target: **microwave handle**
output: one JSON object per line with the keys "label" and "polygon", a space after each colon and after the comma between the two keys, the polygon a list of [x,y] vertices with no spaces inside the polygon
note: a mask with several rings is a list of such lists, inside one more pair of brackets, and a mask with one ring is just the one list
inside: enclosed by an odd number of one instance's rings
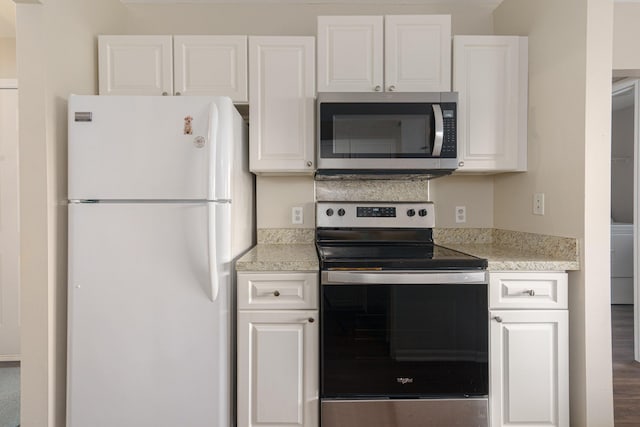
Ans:
{"label": "microwave handle", "polygon": [[444,130],[443,115],[440,105],[436,104],[432,105],[435,121],[435,130],[434,143],[432,153],[432,157],[438,157],[440,156],[443,143]]}

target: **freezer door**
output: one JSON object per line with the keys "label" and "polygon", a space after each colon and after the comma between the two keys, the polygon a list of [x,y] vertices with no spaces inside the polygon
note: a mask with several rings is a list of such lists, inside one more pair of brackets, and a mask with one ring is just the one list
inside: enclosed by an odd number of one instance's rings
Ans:
{"label": "freezer door", "polygon": [[72,95],[69,99],[68,191],[70,200],[120,200],[217,200],[226,197],[217,188],[228,188],[229,172],[232,159],[233,128],[231,114],[237,114],[230,99],[225,97],[96,96],[78,96]]}
{"label": "freezer door", "polygon": [[[71,204],[69,208],[68,355],[68,427],[125,427],[230,426],[232,392],[230,320],[231,283],[228,234],[208,233],[207,226],[209,213],[218,223],[228,219],[229,205],[208,203],[144,204]],[[214,239],[219,283],[217,298],[212,301],[211,292],[208,234]]]}

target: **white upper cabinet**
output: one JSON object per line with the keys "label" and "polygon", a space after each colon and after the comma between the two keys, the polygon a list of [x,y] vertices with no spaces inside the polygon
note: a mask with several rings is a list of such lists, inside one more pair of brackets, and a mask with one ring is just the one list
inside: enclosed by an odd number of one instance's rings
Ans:
{"label": "white upper cabinet", "polygon": [[171,36],[152,36],[104,35],[98,37],[99,75],[99,95],[158,95],[169,94],[173,92],[172,40]]}
{"label": "white upper cabinet", "polygon": [[250,96],[251,102],[249,107],[250,127],[250,170],[257,174],[311,174],[315,171],[314,152],[315,49],[315,39],[311,37],[290,37],[268,36],[268,37],[249,37],[249,58]]}
{"label": "white upper cabinet", "polygon": [[526,37],[510,36],[455,36],[454,44],[453,90],[459,93],[458,118],[458,144],[459,172],[481,172],[526,171],[527,165],[527,131],[528,41]]}
{"label": "white upper cabinet", "polygon": [[381,91],[383,87],[383,16],[319,16],[318,21],[318,66],[317,79],[319,92],[337,92],[341,91],[360,92]]}
{"label": "white upper cabinet", "polygon": [[385,16],[385,90],[409,92],[418,91],[449,91],[451,86],[451,20],[449,15],[399,15],[399,16]]}
{"label": "white upper cabinet", "polygon": [[174,70],[176,95],[210,95],[227,96],[236,102],[248,102],[247,85],[247,36],[174,36]]}
{"label": "white upper cabinet", "polygon": [[247,72],[247,36],[133,36],[99,36],[99,75],[101,95],[205,95],[228,96],[236,103],[248,103]]}
{"label": "white upper cabinet", "polygon": [[449,15],[393,15],[389,16],[318,16],[318,92],[416,91],[449,91],[451,86],[450,72],[451,68],[451,19]]}

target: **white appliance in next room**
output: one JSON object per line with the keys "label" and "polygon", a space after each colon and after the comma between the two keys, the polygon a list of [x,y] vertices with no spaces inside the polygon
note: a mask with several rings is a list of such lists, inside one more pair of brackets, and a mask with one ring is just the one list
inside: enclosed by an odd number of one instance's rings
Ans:
{"label": "white appliance in next room", "polygon": [[69,100],[69,157],[68,386],[67,427],[226,427],[232,425],[233,368],[232,331],[233,261],[253,244],[253,179],[248,171],[247,128],[228,97],[189,97],[71,96]]}

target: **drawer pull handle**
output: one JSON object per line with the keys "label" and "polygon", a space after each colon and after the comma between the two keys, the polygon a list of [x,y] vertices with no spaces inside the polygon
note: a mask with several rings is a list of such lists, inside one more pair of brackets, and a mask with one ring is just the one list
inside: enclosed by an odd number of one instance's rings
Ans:
{"label": "drawer pull handle", "polygon": [[499,316],[495,316],[494,318],[498,323],[502,323],[502,318]]}
{"label": "drawer pull handle", "polygon": [[280,296],[280,292],[277,290],[276,289],[273,293],[273,294],[275,297],[279,297]]}
{"label": "drawer pull handle", "polygon": [[533,297],[534,295],[535,297],[535,290],[533,289],[529,289],[531,290],[526,290],[525,293]]}
{"label": "drawer pull handle", "polygon": [[314,323],[315,321],[315,319],[311,317],[309,317],[308,320],[309,323]]}

